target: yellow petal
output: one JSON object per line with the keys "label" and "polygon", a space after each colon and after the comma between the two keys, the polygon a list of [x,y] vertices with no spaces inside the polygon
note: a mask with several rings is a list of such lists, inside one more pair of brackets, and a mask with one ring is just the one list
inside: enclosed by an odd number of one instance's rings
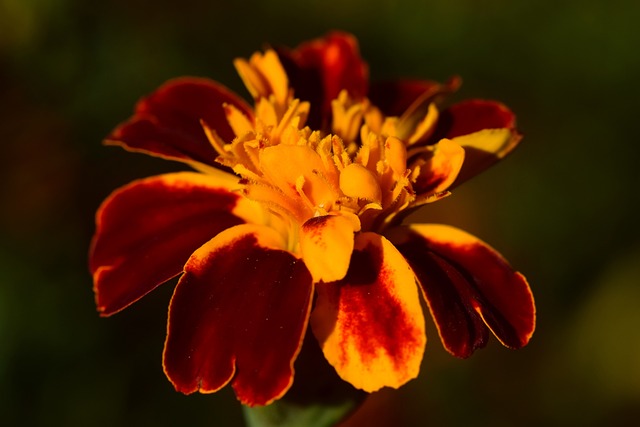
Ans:
{"label": "yellow petal", "polygon": [[312,275],[314,282],[330,282],[343,279],[348,269],[354,245],[354,225],[352,219],[339,215],[326,215],[312,218],[303,224],[300,239],[300,246],[303,259]]}
{"label": "yellow petal", "polygon": [[241,137],[249,133],[254,131],[254,127],[250,120],[237,108],[234,106],[229,104],[225,104],[224,109],[227,120],[233,131],[237,137]]}
{"label": "yellow petal", "polygon": [[254,98],[267,97],[273,93],[278,105],[284,106],[288,95],[288,79],[276,53],[272,50],[268,50],[263,54],[257,52],[252,55],[249,61],[239,58],[234,61],[234,64],[245,85]]}

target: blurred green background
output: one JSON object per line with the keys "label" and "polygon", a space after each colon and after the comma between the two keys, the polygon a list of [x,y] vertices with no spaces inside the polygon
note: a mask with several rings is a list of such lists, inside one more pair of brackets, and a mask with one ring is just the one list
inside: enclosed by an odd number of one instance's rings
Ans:
{"label": "blurred green background", "polygon": [[170,286],[164,286],[131,309],[105,320],[96,315],[86,259],[96,207],[110,191],[132,179],[183,168],[179,165],[100,146],[102,137],[131,113],[135,101],[169,78],[184,75],[209,76],[246,95],[230,61],[237,56],[247,56],[267,43],[292,46],[336,28],[356,33],[373,78],[417,77],[443,80],[458,73],[465,81],[456,99],[475,97],[499,99],[515,109],[525,140],[507,160],[420,213],[421,219],[454,224],[490,242],[529,278],[537,300],[538,328],[528,348],[515,352],[502,348],[495,340],[468,360],[457,360],[444,352],[433,327],[420,377],[398,391],[385,390],[372,396],[349,425],[390,426],[531,426],[546,425],[617,426],[640,425],[640,270],[638,97],[640,1],[542,1],[473,0],[419,1],[370,0],[162,1],[0,0],[0,225],[0,418],[5,426],[81,426],[188,425],[241,426],[241,410],[229,388],[216,394],[184,396],[175,392],[162,373],[161,358]]}

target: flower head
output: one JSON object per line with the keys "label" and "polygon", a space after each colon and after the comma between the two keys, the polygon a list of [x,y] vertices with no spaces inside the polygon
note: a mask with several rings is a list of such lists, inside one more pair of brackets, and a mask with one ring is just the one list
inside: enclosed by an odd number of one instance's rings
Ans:
{"label": "flower head", "polygon": [[403,224],[404,217],[415,209],[450,195],[450,190],[508,154],[520,140],[511,110],[495,101],[471,100],[441,109],[442,98],[460,86],[457,77],[444,84],[427,81],[399,81],[368,85],[368,71],[351,34],[333,33],[290,50],[268,50],[234,63],[254,102],[253,107],[220,84],[206,79],[184,78],[172,80],[138,103],[133,117],[113,130],[106,143],[189,164],[196,171],[165,174],[136,181],[113,192],[100,207],[90,258],[98,309],[104,317],[118,312],[173,277],[181,275],[171,300],[163,363],[169,379],[180,392],[214,392],[230,382],[239,400],[248,405],[266,405],[285,394],[294,380],[293,366],[309,324],[326,358],[342,379],[367,392],[400,386],[417,376],[427,338],[419,296],[424,296],[446,349],[455,356],[467,357],[486,344],[490,330],[506,347],[517,348],[526,345],[534,330],[535,310],[528,284],[494,249],[466,232],[443,224]]}

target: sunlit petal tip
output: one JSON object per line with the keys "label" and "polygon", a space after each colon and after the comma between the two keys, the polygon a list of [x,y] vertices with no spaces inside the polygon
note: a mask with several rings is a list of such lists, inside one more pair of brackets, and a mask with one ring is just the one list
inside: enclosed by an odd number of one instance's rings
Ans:
{"label": "sunlit petal tip", "polygon": [[115,191],[103,202],[96,215],[96,231],[92,241],[89,259],[89,267],[94,277],[94,287],[98,309],[104,317],[121,310],[136,301],[162,283],[179,274],[192,252],[218,233],[226,228],[259,218],[260,212],[255,205],[231,190],[235,182],[232,176],[219,171],[219,178],[191,172],[178,172],[135,181]]}
{"label": "sunlit petal tip", "polygon": [[426,225],[414,225],[394,229],[388,235],[409,262],[417,276],[444,345],[449,352],[459,357],[467,357],[486,344],[488,331],[491,330],[501,343],[510,348],[519,348],[527,344],[535,328],[535,305],[529,285],[523,275],[513,270],[503,257],[486,243],[459,229],[447,225],[430,224]]}
{"label": "sunlit petal tip", "polygon": [[318,285],[318,297],[311,319],[311,325],[327,359],[341,377],[355,387],[370,393],[384,387],[398,388],[418,375],[426,341],[423,316],[413,273],[406,261],[390,242],[377,234],[366,232],[357,235],[349,269],[346,277],[341,281]]}
{"label": "sunlit petal tip", "polygon": [[223,231],[195,252],[188,261],[171,301],[163,359],[164,371],[176,389],[184,393],[200,392],[205,393],[213,392],[230,383],[240,401],[249,406],[268,404],[284,395],[293,382],[293,363],[300,350],[309,317],[313,287],[311,276],[303,262],[281,248],[282,237],[272,229],[262,226],[243,224]]}

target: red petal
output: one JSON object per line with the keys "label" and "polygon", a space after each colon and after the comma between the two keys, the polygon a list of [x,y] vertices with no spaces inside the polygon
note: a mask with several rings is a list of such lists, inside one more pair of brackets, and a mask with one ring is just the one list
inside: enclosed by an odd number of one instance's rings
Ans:
{"label": "red petal", "polygon": [[504,128],[515,129],[515,116],[511,110],[503,104],[495,101],[474,99],[465,101],[455,104],[441,112],[434,138],[435,143],[441,138],[453,138],[458,136],[470,134],[485,129],[493,129]]}
{"label": "red petal", "polygon": [[426,94],[429,94],[424,101],[428,103],[432,101],[434,97],[457,90],[460,84],[460,79],[455,77],[445,84],[427,80],[408,80],[386,81],[372,83],[370,89],[368,96],[372,103],[379,108],[387,116],[401,116],[413,103]]}
{"label": "red petal", "polygon": [[322,125],[327,123],[331,113],[331,101],[337,97],[341,90],[346,89],[352,98],[357,99],[366,96],[368,85],[368,66],[362,59],[360,55],[357,40],[353,35],[341,32],[332,32],[325,37],[301,44],[296,49],[289,51],[283,49],[278,52],[282,63],[288,75],[295,96],[311,103],[311,110],[307,124],[313,129],[319,129]]}
{"label": "red petal", "polygon": [[457,357],[469,357],[475,349],[485,346],[488,331],[486,325],[506,347],[519,348],[527,344],[535,328],[535,309],[532,295],[526,279],[519,273],[514,271],[499,253],[485,243],[458,229],[443,225],[414,225],[407,228],[396,229],[391,238],[409,262],[417,275],[446,349]]}
{"label": "red petal", "polygon": [[293,380],[293,362],[299,351],[307,325],[313,288],[310,274],[303,263],[288,252],[278,249],[280,236],[269,228],[245,224],[224,231],[193,254],[186,265],[184,274],[177,285],[170,307],[167,338],[164,353],[164,371],[179,392],[188,393],[199,391],[204,393],[215,392],[231,381],[239,401],[248,405],[265,405],[280,397],[288,390]]}
{"label": "red petal", "polygon": [[125,308],[162,283],[179,274],[191,253],[222,230],[244,222],[247,214],[242,211],[250,209],[249,203],[210,176],[189,172],[183,172],[158,176],[136,181],[117,190],[103,202],[96,216],[97,228],[92,244],[90,259],[90,269],[94,277],[97,306],[102,315],[107,316]]}
{"label": "red petal", "polygon": [[201,119],[226,142],[230,142],[235,136],[226,119],[223,104],[232,104],[249,118],[253,118],[252,110],[245,102],[232,92],[218,83],[204,78],[179,78],[167,82],[149,96],[139,101],[132,118],[115,129],[106,139],[107,143],[121,145],[132,151],[140,151],[160,157],[183,161],[194,161],[215,166],[215,160],[218,155],[205,135],[201,123]]}
{"label": "red petal", "polygon": [[321,345],[326,358],[342,378],[357,388],[371,392],[386,386],[397,388],[418,375],[426,341],[424,319],[413,272],[398,250],[385,238],[374,233],[361,233],[356,236],[355,246],[347,276],[338,282],[317,285],[318,297],[312,317],[312,329]]}

